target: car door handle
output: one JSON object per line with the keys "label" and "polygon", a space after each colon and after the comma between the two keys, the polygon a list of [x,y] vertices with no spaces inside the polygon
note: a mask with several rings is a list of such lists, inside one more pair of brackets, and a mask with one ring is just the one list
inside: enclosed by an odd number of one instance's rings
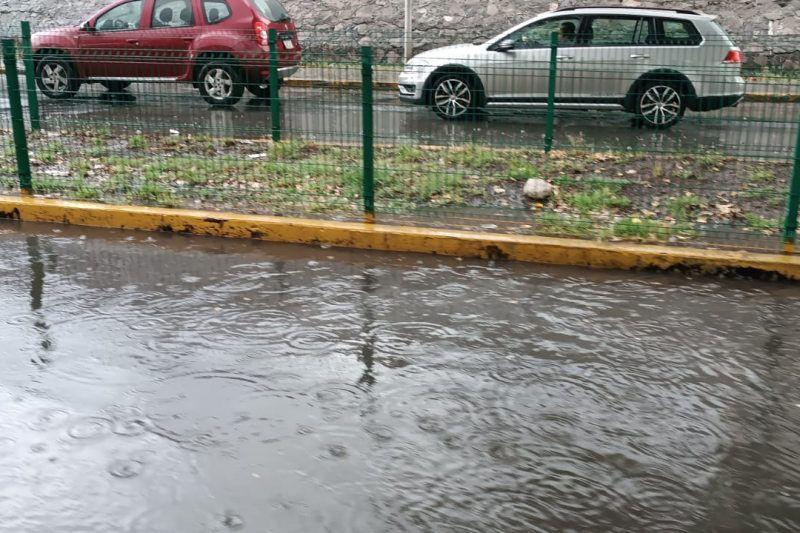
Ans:
{"label": "car door handle", "polygon": [[194,37],[184,37],[183,40],[185,42],[190,43],[194,41]]}
{"label": "car door handle", "polygon": [[557,56],[557,59],[560,60],[571,60],[575,58],[572,56]]}
{"label": "car door handle", "polygon": [[136,45],[137,46],[139,45],[139,41],[135,39],[126,39],[126,42],[130,44]]}
{"label": "car door handle", "polygon": [[650,57],[650,55],[642,54],[632,54],[628,57],[636,59],[649,59]]}

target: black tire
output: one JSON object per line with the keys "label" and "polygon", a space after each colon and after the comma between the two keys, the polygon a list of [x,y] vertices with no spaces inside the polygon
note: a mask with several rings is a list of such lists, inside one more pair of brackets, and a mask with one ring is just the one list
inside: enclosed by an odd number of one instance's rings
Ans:
{"label": "black tire", "polygon": [[429,100],[432,110],[440,117],[449,120],[462,120],[477,117],[481,96],[478,86],[473,77],[459,73],[449,74],[445,73],[437,77],[430,86]]}
{"label": "black tire", "polygon": [[635,106],[634,111],[643,125],[655,129],[666,129],[673,126],[679,122],[683,116],[686,108],[686,90],[680,83],[670,80],[663,81],[651,80],[643,83],[635,92]]}
{"label": "black tire", "polygon": [[270,96],[270,89],[268,85],[263,86],[256,84],[248,84],[247,89],[253,96],[259,99],[268,99]]}
{"label": "black tire", "polygon": [[116,93],[122,92],[130,86],[132,82],[124,81],[103,81],[99,84],[106,88],[109,92]]}
{"label": "black tire", "polygon": [[81,86],[81,80],[78,79],[76,71],[71,61],[66,57],[59,55],[46,55],[37,61],[36,72],[36,83],[42,93],[49,98],[54,99],[67,99],[73,97],[79,90]]}
{"label": "black tire", "polygon": [[200,72],[197,81],[201,95],[210,105],[217,107],[232,107],[241,100],[245,87],[238,68],[223,60],[213,60],[204,65]]}

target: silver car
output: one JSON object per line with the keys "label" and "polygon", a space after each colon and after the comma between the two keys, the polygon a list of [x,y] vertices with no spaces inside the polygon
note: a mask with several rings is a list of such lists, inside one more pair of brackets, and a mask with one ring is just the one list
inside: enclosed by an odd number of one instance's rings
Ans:
{"label": "silver car", "polygon": [[712,16],[687,10],[602,7],[598,8],[567,8],[543,14],[516,26],[482,44],[448,46],[424,52],[409,60],[399,78],[399,95],[402,100],[429,106],[444,119],[466,118],[485,108],[543,106],[547,104],[550,78],[551,34],[557,32],[555,91],[555,106],[582,109],[617,109],[636,114],[644,125],[656,128],[666,128],[678,122],[686,109],[705,111],[737,105],[744,95],[744,81],[741,75],[742,54]]}

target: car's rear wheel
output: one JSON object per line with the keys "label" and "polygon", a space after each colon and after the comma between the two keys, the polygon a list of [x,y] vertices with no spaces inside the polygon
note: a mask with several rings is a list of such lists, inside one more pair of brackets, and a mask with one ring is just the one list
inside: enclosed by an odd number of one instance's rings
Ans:
{"label": "car's rear wheel", "polygon": [[435,80],[431,87],[431,102],[432,108],[440,117],[451,120],[460,120],[474,115],[477,108],[477,92],[474,87],[473,80],[466,76],[458,74],[444,75]]}
{"label": "car's rear wheel", "polygon": [[104,87],[110,92],[115,93],[121,92],[128,88],[131,84],[131,82],[123,81],[104,81],[99,83]]}
{"label": "car's rear wheel", "polygon": [[636,113],[644,125],[652,128],[663,129],[673,126],[681,119],[685,111],[686,105],[685,94],[680,85],[671,81],[649,81],[642,85],[637,93],[636,108]]}
{"label": "car's rear wheel", "polygon": [[213,106],[222,107],[234,106],[242,98],[244,87],[238,69],[229,63],[218,61],[213,61],[206,64],[201,70],[198,81],[200,93],[206,101]]}
{"label": "car's rear wheel", "polygon": [[36,81],[37,85],[43,94],[48,97],[54,99],[65,99],[74,96],[80,88],[81,83],[71,62],[63,56],[51,55],[44,57],[38,61],[36,71]]}

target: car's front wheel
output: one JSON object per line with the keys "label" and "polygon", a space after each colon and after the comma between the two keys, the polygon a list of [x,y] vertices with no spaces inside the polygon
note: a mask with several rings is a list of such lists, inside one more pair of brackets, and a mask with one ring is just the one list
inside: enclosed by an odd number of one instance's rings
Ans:
{"label": "car's front wheel", "polygon": [[478,96],[471,79],[461,75],[445,75],[438,78],[431,86],[431,102],[432,108],[440,117],[451,120],[458,120],[473,116],[477,108]]}
{"label": "car's front wheel", "polygon": [[66,99],[75,95],[80,88],[81,82],[78,78],[74,68],[69,60],[61,56],[44,56],[37,64],[36,73],[36,82],[38,87],[45,96],[55,99]]}
{"label": "car's front wheel", "polygon": [[637,95],[636,106],[636,113],[644,125],[652,128],[663,129],[671,127],[681,119],[685,111],[686,103],[684,93],[679,84],[669,81],[650,81],[643,85]]}
{"label": "car's front wheel", "polygon": [[244,90],[244,86],[237,68],[225,62],[212,61],[205,65],[201,71],[199,77],[199,89],[201,94],[206,101],[213,106],[222,107],[227,107],[235,105],[242,97]]}

